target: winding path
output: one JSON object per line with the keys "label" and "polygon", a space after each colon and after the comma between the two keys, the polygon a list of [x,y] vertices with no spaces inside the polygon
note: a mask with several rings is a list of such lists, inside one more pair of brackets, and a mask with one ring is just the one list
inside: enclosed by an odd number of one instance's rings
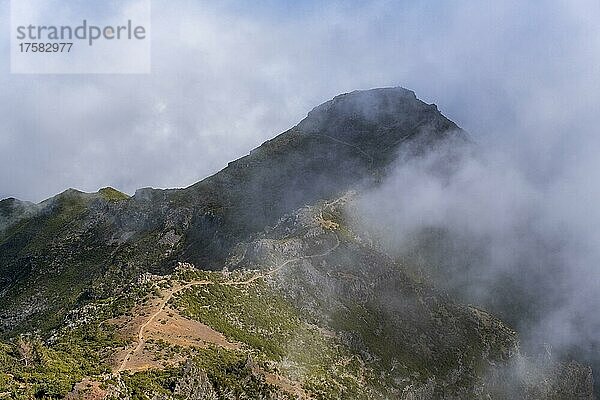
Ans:
{"label": "winding path", "polygon": [[273,269],[263,274],[258,274],[245,281],[230,281],[221,283],[204,280],[193,281],[182,286],[173,288],[164,297],[159,304],[159,308],[149,317],[147,321],[140,326],[137,337],[137,343],[136,347],[128,351],[125,357],[115,372],[120,373],[127,370],[127,365],[133,355],[141,350],[145,343],[144,333],[146,329],[164,309],[173,296],[175,294],[190,287],[217,284],[221,284],[229,286],[244,285],[250,284],[257,280],[277,273],[283,268],[289,264],[295,262],[305,259],[324,257],[337,249],[340,245],[340,241],[337,235],[335,235],[336,240],[336,244],[323,253],[298,257],[287,260]]}
{"label": "winding path", "polygon": [[340,245],[340,241],[337,235],[335,235],[336,240],[336,244],[329,249],[323,253],[298,257],[287,260],[275,268],[271,270],[264,274],[259,274],[243,282],[237,282],[235,281],[223,283],[226,285],[244,285],[249,284],[259,279],[276,274],[277,273],[286,266],[291,263],[306,259],[316,258],[320,257],[324,257],[328,255],[332,252],[336,250]]}
{"label": "winding path", "polygon": [[146,322],[139,327],[137,343],[136,347],[129,351],[117,370],[117,372],[121,372],[125,370],[127,365],[133,354],[141,350],[145,343],[144,334],[145,330],[164,309],[166,305],[175,293],[193,286],[200,285],[208,285],[214,283],[206,280],[200,281],[194,281],[170,291],[163,299],[159,304],[159,307],[156,312],[152,314]]}

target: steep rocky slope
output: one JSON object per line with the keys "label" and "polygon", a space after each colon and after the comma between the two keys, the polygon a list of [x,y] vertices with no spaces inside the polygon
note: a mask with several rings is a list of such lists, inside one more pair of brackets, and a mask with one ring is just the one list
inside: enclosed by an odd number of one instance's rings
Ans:
{"label": "steep rocky slope", "polygon": [[0,243],[0,301],[2,320],[0,328],[9,331],[17,328],[24,322],[29,328],[45,325],[47,314],[61,316],[75,301],[109,295],[115,287],[111,282],[131,278],[141,271],[169,272],[178,261],[191,262],[209,269],[219,269],[232,246],[276,221],[285,213],[320,199],[327,198],[356,186],[366,184],[384,174],[400,148],[418,151],[450,138],[467,139],[457,126],[442,115],[435,106],[423,103],[410,91],[398,88],[344,94],[316,108],[297,126],[269,141],[218,173],[186,189],[170,190],[140,189],[131,199],[109,188],[93,195],[70,190],[40,204],[35,215],[13,212]]}
{"label": "steep rocky slope", "polygon": [[392,260],[380,250],[366,232],[352,231],[352,194],[334,200],[306,207],[281,219],[277,224],[251,242],[239,245],[230,261],[233,268],[255,269],[265,265],[282,265],[283,260],[293,260],[270,278],[271,285],[276,288],[315,325],[337,334],[353,353],[359,354],[365,366],[377,377],[373,383],[383,398],[427,399],[435,398],[456,399],[515,398],[542,399],[557,398],[592,398],[592,378],[590,369],[576,363],[564,364],[547,359],[532,359],[521,355],[517,333],[499,319],[476,307],[459,305],[430,285],[411,275],[412,268],[400,260]]}
{"label": "steep rocky slope", "polygon": [[131,197],[110,188],[87,194],[71,189],[37,205],[11,200],[0,201],[0,328],[6,341],[0,346],[0,398],[178,398],[271,399],[297,398],[504,399],[593,399],[591,370],[577,363],[521,356],[517,332],[482,309],[461,304],[414,274],[409,260],[391,259],[367,232],[357,231],[352,220],[352,193],[378,184],[399,157],[413,157],[442,145],[459,147],[470,144],[465,134],[433,106],[420,101],[407,89],[390,88],[344,94],[314,109],[297,126],[267,142],[218,173],[188,188],[168,190],[140,189]]}

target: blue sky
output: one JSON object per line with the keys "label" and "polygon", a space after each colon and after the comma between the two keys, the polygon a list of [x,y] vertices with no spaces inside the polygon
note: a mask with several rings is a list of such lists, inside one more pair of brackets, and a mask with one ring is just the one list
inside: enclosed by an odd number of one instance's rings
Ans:
{"label": "blue sky", "polygon": [[[10,196],[37,201],[73,186],[90,192],[108,184],[130,193],[143,186],[172,187],[186,186],[224,167],[230,161],[298,122],[311,108],[337,94],[357,89],[399,85],[413,89],[422,100],[436,103],[445,114],[469,131],[481,144],[508,152],[534,179],[543,180],[562,172],[568,159],[580,158],[597,144],[592,115],[599,105],[600,5],[593,1],[548,1],[544,3],[457,1],[373,1],[335,2],[303,1],[219,2],[175,0],[152,1],[152,74],[135,76],[111,75],[22,76],[8,74],[8,35],[0,40],[0,105],[0,197]],[[8,26],[8,0],[0,0],[0,24]],[[126,6],[127,1],[112,3]]]}

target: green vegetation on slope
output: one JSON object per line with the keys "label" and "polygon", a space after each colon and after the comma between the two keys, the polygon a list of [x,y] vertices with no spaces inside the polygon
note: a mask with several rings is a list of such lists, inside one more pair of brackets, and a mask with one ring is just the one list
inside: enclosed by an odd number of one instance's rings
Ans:
{"label": "green vegetation on slope", "polygon": [[[150,370],[122,376],[121,389],[118,396],[112,396],[116,400],[126,395],[132,400],[145,400],[159,394],[168,399],[172,399],[205,398],[232,399],[249,400],[274,398],[292,400],[291,396],[277,387],[267,383],[264,376],[253,369],[252,362],[245,351],[231,350],[214,347],[207,348],[194,348],[187,351],[189,359],[182,365],[161,370]],[[110,383],[116,384],[115,380]]]}
{"label": "green vegetation on slope", "polygon": [[110,369],[106,362],[107,356],[113,349],[123,345],[121,341],[115,339],[114,334],[110,328],[96,324],[88,324],[68,331],[68,335],[61,336],[56,343],[49,345],[34,337],[21,336],[12,343],[4,343],[0,345],[0,392],[9,392],[12,398],[21,399],[39,398],[44,399],[63,398],[71,391],[74,385],[85,377],[91,377],[108,373]]}
{"label": "green vegetation on slope", "polygon": [[130,197],[126,194],[119,191],[111,187],[107,187],[99,190],[98,192],[105,200],[113,202],[116,202],[129,199]]}
{"label": "green vegetation on slope", "polygon": [[176,306],[184,311],[186,315],[209,325],[218,331],[223,333],[231,340],[243,343],[257,359],[275,368],[290,378],[302,382],[304,389],[319,399],[344,398],[375,398],[376,394],[370,391],[367,380],[371,379],[369,371],[364,369],[362,361],[354,355],[331,334],[325,334],[317,328],[304,322],[300,313],[275,290],[270,288],[264,281],[260,280],[245,286],[210,285],[192,288],[177,296],[174,301]]}

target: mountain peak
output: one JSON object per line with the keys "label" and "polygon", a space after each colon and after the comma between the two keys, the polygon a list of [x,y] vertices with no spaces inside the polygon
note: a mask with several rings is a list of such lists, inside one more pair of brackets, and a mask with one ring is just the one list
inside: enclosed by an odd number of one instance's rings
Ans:
{"label": "mountain peak", "polygon": [[[13,213],[0,224],[7,228],[23,219],[23,227],[0,243],[0,266],[7,271],[20,271],[25,264],[42,270],[49,263],[40,258],[31,258],[27,250],[32,242],[55,260],[69,259],[85,265],[96,259],[96,255],[90,256],[84,246],[75,250],[64,244],[74,238],[88,238],[93,247],[108,251],[116,243],[118,248],[105,265],[94,264],[89,267],[95,272],[106,267],[115,260],[136,260],[137,268],[155,272],[171,271],[176,261],[189,262],[210,269],[220,269],[233,246],[277,222],[281,217],[308,204],[336,197],[351,190],[375,183],[385,174],[405,149],[426,149],[440,141],[464,135],[458,126],[441,114],[436,107],[419,100],[412,91],[402,88],[382,88],[342,94],[313,109],[298,125],[259,146],[248,155],[230,163],[225,169],[185,189],[158,190],[149,188],[137,190],[132,198],[111,188],[105,188],[96,193],[85,193],[71,189],[40,204],[45,212],[26,220],[32,213]],[[22,319],[28,317],[15,307],[15,318]],[[11,283],[0,283],[0,292]],[[23,279],[23,285],[32,283]]]}
{"label": "mountain peak", "polygon": [[444,131],[452,129],[459,130],[460,128],[441,114],[435,105],[426,103],[418,99],[413,91],[400,87],[366,89],[339,95],[313,109],[304,120],[297,125],[298,130],[307,133],[320,133],[340,139],[373,132],[373,127],[380,133],[417,127],[435,121],[436,129]]}

